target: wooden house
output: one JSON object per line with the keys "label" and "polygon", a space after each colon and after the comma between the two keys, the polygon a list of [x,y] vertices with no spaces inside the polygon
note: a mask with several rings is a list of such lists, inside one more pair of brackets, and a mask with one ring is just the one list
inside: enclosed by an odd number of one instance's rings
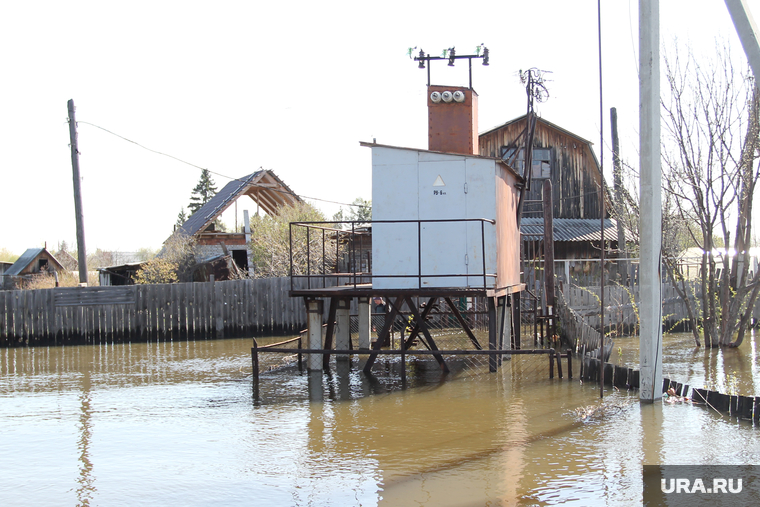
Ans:
{"label": "wooden house", "polygon": [[29,248],[4,272],[4,289],[11,289],[23,280],[39,274],[48,274],[52,275],[54,271],[59,272],[66,270],[57,259],[49,252],[44,248]]}
{"label": "wooden house", "polygon": [[260,170],[251,174],[229,182],[205,204],[188,218],[185,223],[180,226],[179,231],[193,237],[196,242],[197,260],[201,263],[226,255],[230,255],[241,272],[248,273],[252,266],[249,244],[251,240],[250,225],[247,211],[244,212],[244,222],[241,230],[229,232],[215,230],[215,221],[240,198],[247,196],[262,210],[268,214],[275,214],[280,207],[293,205],[301,200],[272,170]]}
{"label": "wooden house", "polygon": [[[523,208],[523,217],[542,217],[542,210],[536,206],[528,205],[542,200],[542,184],[544,179],[550,179],[552,183],[554,202],[553,218],[558,219],[600,219],[601,210],[599,189],[602,182],[599,163],[593,150],[591,142],[541,118],[537,118],[535,130],[531,174],[532,183],[530,189],[526,194],[526,203]],[[520,150],[516,158],[515,169],[522,175],[524,170],[524,154],[517,142],[526,125],[526,115],[479,134],[480,155],[503,158],[510,157],[515,151]]]}
{"label": "wooden house", "polygon": [[[543,182],[548,179],[552,182],[554,246],[554,259],[560,263],[555,269],[560,280],[569,279],[571,273],[589,274],[599,270],[598,264],[587,260],[600,258],[602,205],[600,187],[605,189],[604,235],[607,251],[618,251],[617,223],[610,215],[612,200],[601,173],[600,165],[591,142],[542,118],[537,118],[533,140],[532,163],[527,174],[524,165],[525,156],[522,144],[528,116],[522,116],[479,134],[479,154],[511,160],[518,173],[530,175],[530,187],[526,189],[522,208],[521,229],[523,240],[523,270],[526,275],[525,281],[531,286],[528,264],[543,257]],[[626,231],[627,241],[633,241],[630,232]]]}

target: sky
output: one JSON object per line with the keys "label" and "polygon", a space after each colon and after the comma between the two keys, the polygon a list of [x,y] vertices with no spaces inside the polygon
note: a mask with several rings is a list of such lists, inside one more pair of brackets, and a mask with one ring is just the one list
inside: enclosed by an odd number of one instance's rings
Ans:
{"label": "sky", "polygon": [[[141,248],[158,249],[171,232],[181,209],[186,208],[202,167],[210,170],[217,187],[262,168],[273,170],[291,189],[331,217],[344,203],[371,198],[371,154],[359,141],[427,149],[426,74],[406,54],[411,46],[436,56],[453,45],[458,54],[471,54],[481,42],[490,49],[490,67],[473,64],[473,87],[479,95],[479,131],[483,131],[525,114],[526,97],[517,72],[533,67],[548,71],[550,99],[536,106],[538,115],[592,142],[598,157],[602,150],[607,181],[611,182],[609,107],[617,108],[623,159],[638,165],[638,2],[634,0],[601,1],[603,102],[600,118],[597,1],[418,2],[389,0],[381,2],[143,1],[122,2],[46,1],[1,3],[0,8],[0,59],[4,103],[0,134],[0,247],[20,255],[26,248],[77,244],[66,104],[72,98],[76,107],[86,250],[136,251]],[[729,44],[734,56],[745,58],[724,3],[719,0],[661,0],[661,41],[664,49],[691,46],[697,57],[714,55],[716,38]],[[453,69],[440,62],[431,69],[433,84],[467,85],[467,64],[461,60]],[[238,225],[244,208],[256,213],[255,202],[240,200]],[[751,12],[760,17],[760,0],[749,0]],[[236,217],[226,213],[224,220],[232,227]]]}

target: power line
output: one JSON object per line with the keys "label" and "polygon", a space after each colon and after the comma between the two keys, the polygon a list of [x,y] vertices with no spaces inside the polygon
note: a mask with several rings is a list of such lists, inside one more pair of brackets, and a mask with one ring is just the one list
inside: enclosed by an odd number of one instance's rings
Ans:
{"label": "power line", "polygon": [[[153,153],[171,158],[177,161],[195,168],[207,171],[219,177],[225,178],[231,181],[246,182],[243,179],[229,176],[222,174],[184,160],[169,154],[161,152],[145,146],[139,143],[100,126],[86,121],[77,120],[77,124],[82,124],[89,125],[101,130],[121,139]],[[353,206],[363,208],[369,207],[365,205],[338,202],[319,198],[306,196],[293,193],[302,199],[314,200],[344,206]],[[268,187],[269,190],[284,193],[292,193]]]}

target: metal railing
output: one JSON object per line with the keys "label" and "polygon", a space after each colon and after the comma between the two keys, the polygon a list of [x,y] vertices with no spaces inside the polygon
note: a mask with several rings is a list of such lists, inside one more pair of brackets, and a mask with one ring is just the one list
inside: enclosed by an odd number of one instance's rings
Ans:
{"label": "metal railing", "polygon": [[[486,263],[485,224],[495,225],[494,219],[475,219],[396,220],[375,220],[370,222],[348,221],[325,221],[291,222],[289,231],[290,265],[291,290],[296,280],[306,279],[308,289],[342,285],[357,286],[371,282],[372,278],[417,278],[417,289],[423,289],[423,279],[432,278],[482,278],[482,288],[488,287],[488,279],[496,279],[496,273],[488,273]],[[482,262],[480,273],[448,273],[422,274],[422,263],[424,256],[422,241],[422,225],[430,223],[459,223],[463,222],[480,223],[480,251]],[[417,274],[381,274],[373,273],[372,268],[371,226],[377,224],[417,224]]]}

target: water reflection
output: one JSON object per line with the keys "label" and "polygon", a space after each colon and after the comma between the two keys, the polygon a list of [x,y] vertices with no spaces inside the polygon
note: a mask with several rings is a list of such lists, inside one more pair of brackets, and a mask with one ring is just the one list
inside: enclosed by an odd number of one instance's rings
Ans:
{"label": "water reflection", "polygon": [[[372,376],[361,373],[361,359],[336,363],[328,373],[299,373],[296,368],[263,374],[256,394],[252,391],[250,340],[211,341],[1,350],[0,363],[0,468],[5,470],[0,495],[5,504],[118,504],[247,505],[252,502],[267,505],[633,505],[641,503],[641,464],[760,463],[760,443],[753,424],[686,404],[639,405],[636,394],[608,389],[600,407],[597,386],[564,379],[549,380],[547,359],[526,356],[505,361],[499,373],[488,374],[486,365],[451,361],[451,375],[443,375],[434,361],[409,361],[404,391],[399,360],[384,361]],[[742,389],[753,395],[757,384],[754,340],[735,351],[695,351],[689,336],[667,336],[664,363],[666,377],[691,384],[725,381],[726,374],[735,371]],[[636,340],[617,340],[622,350],[612,356],[620,362],[639,357]],[[703,445],[707,434],[710,442],[731,442],[732,446]]]}
{"label": "water reflection", "polygon": [[92,435],[91,420],[91,385],[89,372],[85,372],[82,377],[80,398],[81,412],[79,419],[79,427],[80,435],[78,440],[79,460],[79,471],[80,475],[78,481],[77,498],[79,506],[89,506],[94,497],[95,487],[95,479],[93,473],[93,466],[90,456],[90,447]]}

